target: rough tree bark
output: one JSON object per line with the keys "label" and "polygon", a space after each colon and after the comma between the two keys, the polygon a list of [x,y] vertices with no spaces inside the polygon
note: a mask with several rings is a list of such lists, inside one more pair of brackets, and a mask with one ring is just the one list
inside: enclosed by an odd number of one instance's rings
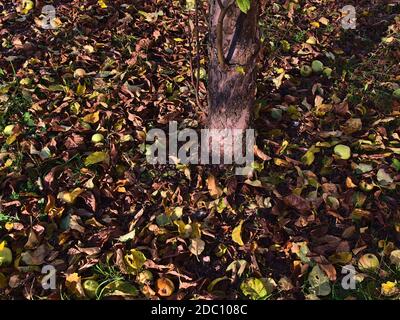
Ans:
{"label": "rough tree bark", "polygon": [[[260,43],[260,34],[258,26],[259,10],[259,0],[252,0],[250,10],[244,15],[236,5],[236,0],[210,0],[210,32],[208,101],[208,127],[212,129],[246,129],[249,125],[251,110],[255,102],[256,86],[256,65]],[[221,19],[221,3],[225,7],[229,7],[223,20],[222,37],[218,35],[218,23]],[[218,56],[218,42],[222,38],[223,63],[221,63],[221,54]]]}

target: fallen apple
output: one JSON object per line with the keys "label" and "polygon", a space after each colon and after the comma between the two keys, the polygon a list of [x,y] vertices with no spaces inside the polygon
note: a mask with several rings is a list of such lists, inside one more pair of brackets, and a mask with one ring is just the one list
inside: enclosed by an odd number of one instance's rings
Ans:
{"label": "fallen apple", "polygon": [[319,74],[323,72],[324,66],[322,62],[318,60],[314,60],[312,63],[312,66],[311,66],[314,73]]}
{"label": "fallen apple", "polygon": [[0,248],[0,267],[5,266],[7,266],[11,264],[12,260],[12,252],[9,248],[5,247],[4,246],[1,250]]}
{"label": "fallen apple", "polygon": [[10,125],[8,125],[4,128],[3,133],[8,136],[12,135],[14,127],[16,126],[12,124]]}
{"label": "fallen apple", "polygon": [[333,70],[331,68],[327,67],[325,69],[324,67],[323,74],[324,76],[328,78],[331,78]]}
{"label": "fallen apple", "polygon": [[393,92],[393,97],[396,99],[400,100],[400,88],[396,90]]}
{"label": "fallen apple", "polygon": [[91,299],[93,299],[96,297],[96,293],[98,286],[99,288],[99,284],[97,281],[93,280],[85,280],[83,284],[83,288],[87,297]]}
{"label": "fallen apple", "polygon": [[93,135],[91,139],[92,142],[95,143],[100,143],[100,142],[104,141],[104,136],[102,134],[98,133],[97,133]]}
{"label": "fallen apple", "polygon": [[301,76],[304,77],[308,77],[312,74],[312,70],[313,71],[311,67],[307,65],[305,65],[301,67],[300,72]]}
{"label": "fallen apple", "polygon": [[359,258],[358,265],[359,269],[364,272],[366,271],[370,271],[371,272],[375,271],[379,268],[380,264],[380,263],[377,257],[373,254],[369,254],[371,253],[363,255],[360,259]]}
{"label": "fallen apple", "polygon": [[175,289],[175,285],[174,284],[170,279],[166,278],[159,278],[156,283],[157,294],[162,297],[166,297],[171,296]]}

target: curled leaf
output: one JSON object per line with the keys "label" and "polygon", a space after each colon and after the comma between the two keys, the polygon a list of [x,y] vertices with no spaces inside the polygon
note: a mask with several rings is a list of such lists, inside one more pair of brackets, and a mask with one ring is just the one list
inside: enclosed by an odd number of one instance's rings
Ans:
{"label": "curled leaf", "polygon": [[244,222],[242,219],[237,227],[235,227],[232,233],[232,239],[233,241],[243,247],[244,243],[241,236],[242,228],[242,226]]}

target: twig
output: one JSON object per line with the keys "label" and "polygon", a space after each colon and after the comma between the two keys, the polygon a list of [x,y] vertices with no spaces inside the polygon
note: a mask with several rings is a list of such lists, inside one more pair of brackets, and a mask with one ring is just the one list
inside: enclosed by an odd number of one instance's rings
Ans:
{"label": "twig", "polygon": [[200,104],[199,95],[200,75],[200,66],[201,68],[200,61],[200,47],[199,26],[199,0],[195,0],[195,28],[196,48],[196,58],[197,66],[196,85],[195,89],[196,101],[197,103],[199,108],[201,107]]}
{"label": "twig", "polygon": [[[189,25],[190,34],[189,41],[190,51],[189,56],[189,60],[191,71],[191,82],[195,93],[195,97],[197,106],[202,111],[202,107],[199,96],[199,85],[200,79],[199,81],[200,73],[200,50],[199,33],[198,26],[199,28],[198,7],[198,3],[196,0],[195,15],[195,24],[194,28],[195,28],[196,47],[197,72],[195,70],[193,59],[192,50],[193,52],[193,35],[192,30],[190,24]],[[194,77],[195,71],[197,73],[195,81]]]}
{"label": "twig", "polygon": [[222,0],[217,0],[219,6],[221,10],[221,12],[218,19],[217,28],[217,51],[218,61],[221,67],[225,69],[227,66],[223,50],[223,32],[224,20],[227,13],[230,8],[235,2],[235,0],[231,1],[228,5],[224,6],[222,3]]}

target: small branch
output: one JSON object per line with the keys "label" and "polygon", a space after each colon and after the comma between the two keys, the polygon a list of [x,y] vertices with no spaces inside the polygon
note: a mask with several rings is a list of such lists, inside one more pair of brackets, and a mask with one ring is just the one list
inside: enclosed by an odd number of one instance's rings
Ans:
{"label": "small branch", "polygon": [[217,51],[218,61],[221,67],[225,69],[227,65],[225,59],[223,47],[223,32],[224,20],[227,13],[230,8],[235,2],[235,0],[231,1],[228,5],[224,6],[223,7],[222,0],[217,0],[221,10],[221,12],[218,19],[217,28]]}
{"label": "small branch", "polygon": [[[190,48],[189,55],[189,60],[191,72],[191,80],[195,95],[197,107],[201,110],[203,109],[200,100],[199,96],[200,74],[200,47],[199,24],[199,8],[198,1],[196,1],[196,4],[194,17],[195,21],[194,26],[194,35],[189,22],[188,27],[190,31],[189,44]],[[193,52],[194,48],[193,43],[195,37],[196,46],[195,51],[196,49],[196,67],[195,69],[193,58]],[[195,75],[196,72],[196,77]]]}
{"label": "small branch", "polygon": [[199,24],[199,1],[197,0],[195,2],[195,28],[196,48],[196,55],[197,69],[195,89],[196,93],[195,92],[196,97],[196,101],[198,105],[199,109],[201,106],[199,96],[200,75],[200,66],[201,68],[200,61],[200,45]]}

